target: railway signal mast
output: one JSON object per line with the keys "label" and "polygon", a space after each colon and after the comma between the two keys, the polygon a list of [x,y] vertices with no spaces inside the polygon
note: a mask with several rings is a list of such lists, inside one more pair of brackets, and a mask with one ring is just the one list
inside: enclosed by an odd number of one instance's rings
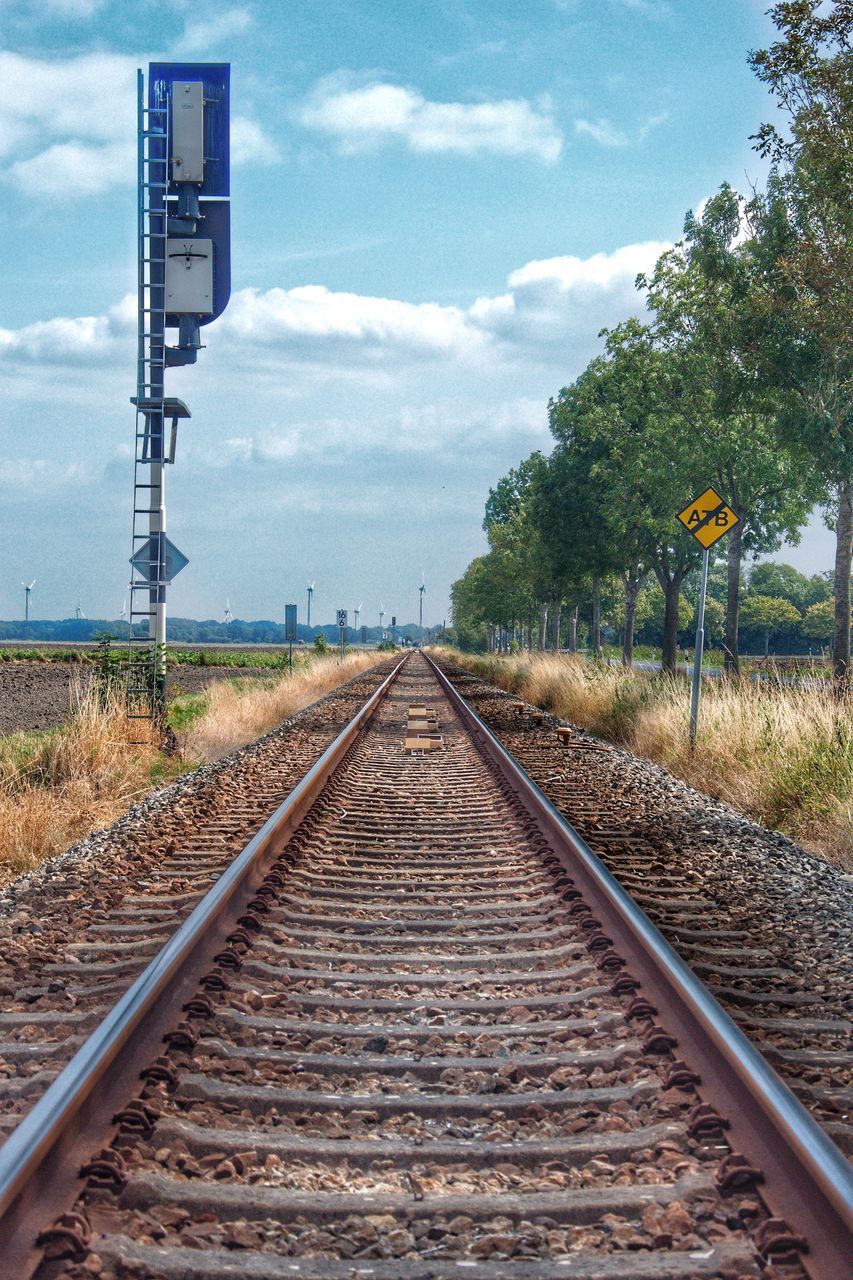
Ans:
{"label": "railway signal mast", "polygon": [[[166,587],[188,562],[166,536],[165,467],[175,462],[178,422],[192,416],[183,400],[166,396],[165,370],[193,364],[202,345],[199,330],[222,314],[230,297],[230,65],[201,63],[150,63],[146,90],[144,72],[137,72],[137,184],[138,288],[137,366],[135,456],[128,682],[128,717],[161,721],[165,705]],[[132,634],[134,621],[146,620],[148,636]],[[167,344],[168,329],[177,329],[177,343]]]}

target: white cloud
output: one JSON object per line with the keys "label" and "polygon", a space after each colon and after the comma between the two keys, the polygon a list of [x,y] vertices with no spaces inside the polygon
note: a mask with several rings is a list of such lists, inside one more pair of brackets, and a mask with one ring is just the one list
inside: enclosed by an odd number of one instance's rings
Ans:
{"label": "white cloud", "polygon": [[281,158],[279,149],[256,122],[243,116],[233,116],[231,120],[231,160],[236,165],[254,163],[267,165],[277,163]]}
{"label": "white cloud", "polygon": [[115,356],[114,340],[124,340],[128,346],[135,331],[136,317],[136,297],[128,294],[120,303],[101,316],[59,317],[33,323],[16,330],[0,328],[0,365],[6,360],[51,366],[67,364],[111,364]]}
{"label": "white cloud", "polygon": [[27,127],[49,137],[95,141],[112,141],[135,133],[135,105],[136,59],[115,54],[90,54],[64,59],[38,59],[0,50],[0,133],[8,126]]}
{"label": "white cloud", "polygon": [[[260,380],[267,379],[280,400],[282,369],[301,371],[302,390],[333,380],[362,379],[374,387],[403,387],[412,368],[430,366],[468,376],[506,370],[507,362],[528,363],[561,360],[574,349],[586,353],[602,325],[615,323],[643,307],[634,285],[637,273],[650,270],[668,243],[646,242],[583,258],[568,255],[530,262],[511,273],[504,293],[476,298],[467,308],[337,291],[318,284],[262,290],[250,288],[236,291],[222,319],[205,333],[211,349],[226,343],[245,368],[254,370]],[[129,350],[135,325],[135,296],[129,295],[102,316],[58,317],[17,329],[0,329],[0,363],[114,365],[121,350]]]}
{"label": "white cloud", "polygon": [[629,138],[624,132],[615,128],[609,120],[603,118],[593,121],[580,118],[575,121],[575,133],[580,136],[588,137],[605,147],[618,148],[629,146]]}
{"label": "white cloud", "polygon": [[589,138],[600,145],[609,148],[624,148],[644,141],[654,129],[667,121],[668,113],[665,112],[648,117],[630,132],[617,128],[608,118],[600,117],[595,120],[580,118],[575,120],[574,131],[577,136]]}
{"label": "white cloud", "polygon": [[246,8],[235,8],[216,15],[207,15],[202,19],[189,19],[180,38],[176,43],[172,51],[177,59],[206,52],[221,45],[225,41],[244,34],[252,24],[252,15]]}
{"label": "white cloud", "polygon": [[460,309],[431,303],[413,304],[401,300],[332,291],[321,285],[305,285],[286,290],[277,287],[263,292],[253,289],[242,290],[234,297],[224,318],[223,328],[240,339],[261,346],[297,344],[317,346],[333,342],[366,352],[383,348],[404,348],[410,352],[441,356],[465,351],[482,344],[482,337],[472,330]]}
{"label": "white cloud", "polygon": [[561,256],[543,260],[534,260],[510,274],[508,282],[512,288],[518,289],[529,285],[546,283],[563,294],[575,289],[591,287],[606,290],[621,280],[633,280],[640,272],[649,270],[661,254],[671,246],[668,242],[651,241],[622,247],[610,253],[598,253],[584,259],[573,256]]}
{"label": "white cloud", "polygon": [[88,144],[76,141],[56,143],[29,159],[17,161],[8,168],[6,177],[20,190],[29,195],[37,196],[73,198],[100,194],[114,187],[132,184],[136,179],[136,148],[133,142],[119,142],[102,145]]}
{"label": "white cloud", "polygon": [[82,463],[61,463],[44,459],[11,458],[0,460],[0,491],[8,490],[17,495],[30,494],[42,495],[49,491],[58,491],[73,483],[76,487],[93,481],[93,468]]}
{"label": "white cloud", "polygon": [[[135,181],[136,69],[142,59],[115,54],[88,54],[69,58],[40,59],[0,50],[0,156],[7,161],[3,176],[26,195],[79,197],[92,196]],[[242,115],[232,119],[232,147],[234,164],[270,164],[279,158],[276,146],[255,121]]]}
{"label": "white cloud", "polygon": [[530,155],[548,164],[556,162],[562,150],[562,137],[546,105],[537,109],[526,98],[475,103],[431,102],[415,89],[378,82],[353,87],[350,77],[340,74],[319,81],[298,114],[303,125],[337,137],[343,150],[350,153],[379,146],[386,141],[398,140],[416,153],[438,153]]}

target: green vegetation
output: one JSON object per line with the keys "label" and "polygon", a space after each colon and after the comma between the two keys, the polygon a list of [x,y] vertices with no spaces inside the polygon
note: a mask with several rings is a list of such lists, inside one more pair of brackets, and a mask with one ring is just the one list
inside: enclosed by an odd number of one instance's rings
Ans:
{"label": "green vegetation", "polygon": [[703,791],[726,802],[757,821],[780,830],[846,869],[853,870],[853,717],[849,704],[833,698],[830,684],[822,691],[780,684],[739,681],[706,681],[703,692],[702,731],[692,752],[688,740],[689,705],[683,681],[587,662],[571,655],[475,656],[455,651],[447,655],[490,682],[566,720],[652,760]]}
{"label": "green vegetation", "polygon": [[73,649],[36,649],[0,647],[0,662],[16,662],[59,663],[88,662],[93,660],[91,653]]}
{"label": "green vegetation", "polygon": [[[758,77],[769,86],[788,132],[762,125],[754,144],[772,163],[766,190],[746,199],[725,182],[698,214],[687,213],[683,237],[638,283],[648,309],[648,322],[631,319],[602,334],[603,349],[572,384],[559,390],[547,406],[554,447],[549,458],[535,452],[502,478],[488,494],[484,523],[490,547],[452,588],[455,636],[462,648],[510,653],[515,646],[575,650],[586,637],[594,654],[618,635],[624,662],[630,667],[636,640],[661,646],[663,671],[673,674],[694,626],[702,548],[678,523],[675,514],[712,484],[739,517],[713,555],[707,623],[710,643],[721,645],[726,672],[738,675],[742,643],[768,654],[771,643],[787,652],[831,643],[835,693],[850,693],[851,559],[853,555],[853,481],[851,241],[853,126],[853,9],[846,1],[790,0],[771,9],[781,39],[749,59]],[[816,502],[824,503],[837,535],[834,573],[806,578],[788,565],[745,567],[750,559],[795,539]]]}

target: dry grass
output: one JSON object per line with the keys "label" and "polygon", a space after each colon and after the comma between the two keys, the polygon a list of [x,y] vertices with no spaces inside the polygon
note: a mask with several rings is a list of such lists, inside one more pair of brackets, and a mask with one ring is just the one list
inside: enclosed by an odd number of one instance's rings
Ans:
{"label": "dry grass", "polygon": [[57,730],[35,734],[13,734],[0,740],[0,881],[5,882],[38,865],[96,829],[112,822],[151,787],[151,775],[157,754],[152,748],[129,747],[123,703],[116,699],[103,707],[92,692],[78,698],[68,724]]}
{"label": "dry grass", "polygon": [[198,761],[210,762],[259,737],[299,710],[314,702],[347,680],[373,666],[387,655],[372,652],[355,652],[346,656],[342,662],[335,656],[312,658],[309,666],[274,681],[242,687],[239,682],[219,682],[207,691],[205,710],[178,737],[182,755]]}
{"label": "dry grass", "polygon": [[154,745],[129,744],[124,704],[120,697],[102,704],[94,690],[77,697],[68,723],[49,732],[15,734],[0,738],[0,885],[7,883],[100,828],[110,824],[156,786],[201,761],[212,760],[262,735],[281,721],[381,659],[382,654],[352,654],[341,663],[335,658],[311,658],[309,665],[282,679],[262,685],[237,681],[214,684],[204,696],[204,710],[181,735],[182,760],[167,760]]}
{"label": "dry grass", "polygon": [[703,684],[700,729],[695,751],[689,751],[689,694],[686,682],[598,666],[575,657],[547,655],[484,658],[448,652],[448,656],[496,685],[659,764],[702,791],[724,801],[762,824],[782,831],[808,848],[847,870],[853,870],[853,706],[836,702],[828,691],[766,683],[707,681]]}

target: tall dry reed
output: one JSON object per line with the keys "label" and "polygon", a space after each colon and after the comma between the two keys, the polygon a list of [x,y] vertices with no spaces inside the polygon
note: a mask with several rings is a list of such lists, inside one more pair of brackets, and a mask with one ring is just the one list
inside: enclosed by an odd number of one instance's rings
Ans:
{"label": "tall dry reed", "polygon": [[210,762],[261,736],[281,723],[284,719],[312,703],[357,674],[373,666],[385,656],[374,652],[353,652],[341,660],[334,656],[313,658],[309,666],[276,680],[246,687],[237,682],[219,682],[208,689],[206,710],[184,731],[177,734],[182,755],[197,761]]}
{"label": "tall dry reed", "polygon": [[834,700],[829,688],[807,688],[782,684],[707,680],[703,682],[700,731],[694,752],[689,749],[689,690],[686,682],[594,664],[570,655],[471,656],[448,651],[447,655],[485,679],[554,714],[653,761],[713,797],[724,800],[743,813],[800,841],[805,847],[853,871],[853,705]]}
{"label": "tall dry reed", "polygon": [[[121,816],[160,781],[181,771],[181,762],[167,761],[155,745],[130,744],[123,700],[117,697],[103,702],[94,689],[75,697],[68,721],[59,728],[43,733],[19,733],[0,738],[0,886]],[[311,658],[310,667],[263,687],[223,681],[209,689],[207,710],[184,736],[184,763],[210,760],[254,739],[360,671],[378,662],[380,654],[353,654],[340,663],[335,659]]]}
{"label": "tall dry reed", "polygon": [[36,734],[14,734],[0,739],[0,883],[36,866],[94,830],[110,823],[150,788],[154,749],[129,745],[123,701],[114,698],[103,705],[92,690],[78,697],[68,722],[57,730]]}

